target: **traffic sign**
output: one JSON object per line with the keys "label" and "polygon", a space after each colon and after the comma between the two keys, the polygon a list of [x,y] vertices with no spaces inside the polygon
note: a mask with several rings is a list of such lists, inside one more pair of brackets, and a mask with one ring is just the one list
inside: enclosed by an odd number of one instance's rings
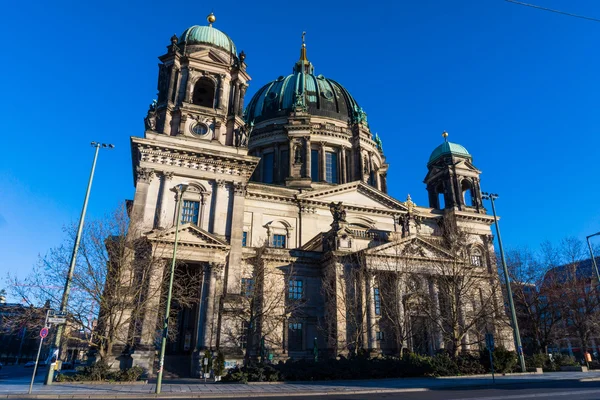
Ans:
{"label": "traffic sign", "polygon": [[48,323],[57,324],[62,324],[66,323],[66,318],[64,317],[49,317],[48,319]]}
{"label": "traffic sign", "polygon": [[49,328],[46,327],[42,328],[40,332],[40,336],[42,339],[46,337],[47,337],[48,333],[48,329]]}

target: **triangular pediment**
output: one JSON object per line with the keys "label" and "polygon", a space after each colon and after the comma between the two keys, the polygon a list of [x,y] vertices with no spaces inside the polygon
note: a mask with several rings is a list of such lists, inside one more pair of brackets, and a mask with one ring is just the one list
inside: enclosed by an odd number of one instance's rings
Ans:
{"label": "triangular pediment", "polygon": [[230,64],[229,60],[224,58],[221,54],[211,49],[207,49],[202,51],[196,52],[190,58],[196,61],[205,61],[216,63],[229,65]]}
{"label": "triangular pediment", "polygon": [[[179,227],[178,238],[178,245],[197,247],[221,249],[228,249],[229,247],[228,243],[212,234],[211,234],[191,223],[187,223]],[[171,228],[163,231],[155,231],[148,235],[148,240],[164,243],[174,243],[175,237],[176,227]]]}
{"label": "triangular pediment", "polygon": [[350,206],[350,205],[369,208],[389,209],[403,211],[407,210],[406,206],[401,202],[378,190],[362,182],[354,182],[346,184],[339,185],[328,188],[300,194],[297,198],[301,199],[314,200],[326,202],[341,202],[345,205]]}
{"label": "triangular pediment", "polygon": [[380,245],[369,249],[365,251],[365,254],[375,256],[402,257],[409,257],[441,260],[442,259],[451,259],[454,257],[440,245],[435,244],[418,235],[414,235],[408,237]]}

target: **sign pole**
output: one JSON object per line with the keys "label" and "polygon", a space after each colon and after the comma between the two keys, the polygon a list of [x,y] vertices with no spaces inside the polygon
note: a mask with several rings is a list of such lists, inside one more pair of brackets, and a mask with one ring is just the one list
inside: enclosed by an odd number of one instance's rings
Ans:
{"label": "sign pole", "polygon": [[44,326],[40,332],[40,342],[33,371],[32,377],[29,388],[28,393],[29,394],[31,394],[38,365],[42,346],[44,338],[47,336],[48,332],[47,323],[50,310],[49,308],[46,313],[46,317],[45,319]]}

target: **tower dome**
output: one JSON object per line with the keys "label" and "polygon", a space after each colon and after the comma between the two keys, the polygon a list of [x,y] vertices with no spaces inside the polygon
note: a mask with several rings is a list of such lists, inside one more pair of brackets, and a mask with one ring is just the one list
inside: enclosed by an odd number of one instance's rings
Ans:
{"label": "tower dome", "polygon": [[208,44],[226,50],[231,54],[236,55],[236,48],[232,40],[224,33],[212,26],[212,22],[216,20],[212,12],[207,18],[209,25],[205,26],[195,25],[185,30],[179,38],[178,45],[187,44],[185,45],[202,44]]}
{"label": "tower dome", "polygon": [[428,166],[444,156],[458,156],[470,159],[472,159],[472,157],[465,147],[459,144],[453,143],[446,140],[448,135],[445,131],[443,135],[445,140],[442,144],[435,148],[429,157]]}

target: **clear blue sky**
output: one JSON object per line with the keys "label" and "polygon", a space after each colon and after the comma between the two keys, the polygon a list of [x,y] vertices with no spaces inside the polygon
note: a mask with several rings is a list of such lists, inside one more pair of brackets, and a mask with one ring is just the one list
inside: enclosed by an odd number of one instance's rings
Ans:
{"label": "clear blue sky", "polygon": [[[583,236],[600,230],[598,155],[600,151],[600,51],[600,24],[511,4],[501,0],[323,1],[303,6],[288,2],[249,2],[147,1],[34,1],[4,4],[0,33],[3,39],[1,71],[2,91],[0,98],[2,142],[0,162],[0,280],[9,270],[25,275],[40,255],[63,240],[62,227],[78,220],[93,153],[90,140],[114,143],[116,150],[101,152],[87,218],[101,217],[133,193],[129,137],[143,135],[143,119],[149,103],[156,97],[157,57],[165,52],[170,36],[196,24],[206,24],[205,16],[213,9],[217,17],[215,27],[227,33],[247,56],[248,71],[252,78],[248,96],[276,77],[290,73],[299,53],[301,31],[307,31],[308,56],[319,73],[343,83],[367,112],[372,130],[381,136],[390,167],[389,179],[390,193],[403,201],[409,192],[418,205],[427,205],[424,178],[429,154],[442,140],[441,131],[448,130],[450,140],[464,145],[473,155],[475,165],[482,170],[482,189],[502,194],[497,205],[506,246],[536,245],[546,238],[555,241],[567,235]],[[540,5],[600,18],[599,0],[530,0]]]}

